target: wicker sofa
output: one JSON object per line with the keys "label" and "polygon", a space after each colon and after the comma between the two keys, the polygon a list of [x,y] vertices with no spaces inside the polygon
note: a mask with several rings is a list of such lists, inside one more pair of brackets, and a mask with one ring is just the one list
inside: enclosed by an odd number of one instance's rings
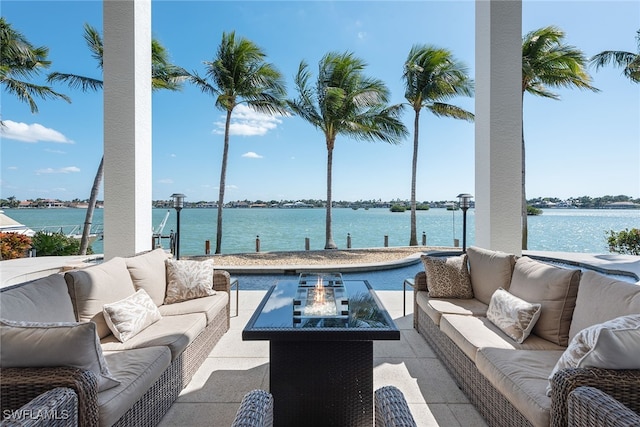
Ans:
{"label": "wicker sofa", "polygon": [[[0,319],[3,339],[0,393],[2,414],[9,414],[50,389],[64,387],[74,390],[78,398],[78,425],[83,426],[150,426],[158,423],[219,340],[229,328],[229,305],[230,277],[227,271],[214,270],[205,277],[210,277],[208,295],[169,304],[164,303],[169,265],[168,256],[160,249],[127,258],[114,258],[101,264],[43,278],[2,289],[0,295]],[[30,362],[10,361],[7,348],[28,353],[34,335],[55,333],[50,322],[92,328],[95,344],[70,345],[66,351],[75,358],[74,352],[92,354],[94,347],[100,369],[97,373],[91,366],[59,366],[57,357],[67,358],[67,354],[52,356],[47,354],[33,362],[33,355],[25,356]],[[145,302],[153,306],[148,312],[158,313],[154,321],[126,340],[115,337],[103,313],[103,307],[118,306],[126,312],[132,299],[146,292]],[[30,328],[21,329],[21,322],[30,322]],[[181,261],[180,268],[193,264]],[[117,382],[103,387],[107,380]],[[60,342],[66,342],[67,337],[60,337]]]}
{"label": "wicker sofa", "polygon": [[[491,426],[566,426],[568,422],[568,402],[571,392],[580,386],[591,386],[600,389],[636,413],[640,411],[640,369],[571,368],[558,370],[549,382],[549,377],[571,341],[583,329],[623,316],[640,314],[640,285],[619,281],[592,271],[571,270],[523,257],[471,247],[464,256],[473,293],[473,298],[435,298],[430,296],[428,280],[443,280],[422,270],[415,276],[414,299],[414,326],[430,345],[465,394]],[[486,318],[492,296],[500,287],[527,301],[541,303],[540,315],[527,338],[519,344]]]}

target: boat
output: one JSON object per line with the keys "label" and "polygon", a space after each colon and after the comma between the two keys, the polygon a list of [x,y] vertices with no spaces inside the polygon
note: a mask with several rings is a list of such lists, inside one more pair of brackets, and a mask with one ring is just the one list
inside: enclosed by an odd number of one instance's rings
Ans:
{"label": "boat", "polygon": [[[34,229],[30,228],[25,225],[20,223],[7,215],[3,210],[0,210],[0,232],[8,232],[22,234],[32,238],[37,232],[44,232],[50,234],[59,233],[71,238],[80,239],[82,238],[82,226],[78,225],[65,225],[45,226]],[[102,225],[97,225],[91,228],[89,236],[89,244],[93,243],[97,238],[102,238]]]}
{"label": "boat", "polygon": [[0,232],[7,233],[15,233],[25,235],[31,237],[35,235],[35,231],[13,219],[6,215],[3,210],[0,210]]}

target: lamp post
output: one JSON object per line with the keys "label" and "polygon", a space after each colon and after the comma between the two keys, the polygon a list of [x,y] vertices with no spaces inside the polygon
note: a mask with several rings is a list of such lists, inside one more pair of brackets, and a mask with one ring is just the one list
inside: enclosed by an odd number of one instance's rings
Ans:
{"label": "lamp post", "polygon": [[180,240],[180,213],[184,205],[184,201],[185,195],[181,193],[175,193],[170,196],[173,198],[173,206],[177,213],[176,237],[175,244],[175,256],[178,261],[180,258],[179,252]]}
{"label": "lamp post", "polygon": [[466,237],[467,211],[470,206],[470,202],[473,196],[467,193],[462,193],[457,196],[459,199],[459,205],[463,212],[463,253],[466,253]]}

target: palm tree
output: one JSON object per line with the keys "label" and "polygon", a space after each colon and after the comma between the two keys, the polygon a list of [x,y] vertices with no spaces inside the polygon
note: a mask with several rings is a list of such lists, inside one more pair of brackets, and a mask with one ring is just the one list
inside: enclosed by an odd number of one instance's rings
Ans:
{"label": "palm tree", "polygon": [[[573,46],[564,44],[565,33],[559,28],[552,26],[548,26],[530,32],[524,36],[522,47],[522,98],[526,92],[534,95],[559,100],[559,95],[548,90],[553,87],[577,88],[597,91],[599,90],[591,85],[591,78],[586,69],[586,59],[582,51]],[[522,145],[522,249],[527,249],[528,234],[527,215],[527,204],[525,190],[525,150],[524,127],[524,115],[523,118]]]}
{"label": "palm tree", "polygon": [[475,115],[459,107],[446,103],[449,99],[459,96],[473,96],[474,90],[473,81],[469,78],[466,66],[462,63],[456,60],[448,50],[426,45],[414,45],[409,52],[404,68],[403,79],[405,83],[405,97],[415,112],[414,123],[414,133],[412,167],[411,194],[411,207],[410,246],[417,246],[416,215],[416,186],[419,139],[419,121],[421,109],[425,108],[436,116],[473,121]]}
{"label": "palm tree", "polygon": [[216,254],[221,254],[222,234],[222,224],[230,128],[232,112],[237,105],[244,104],[256,111],[268,114],[286,114],[286,109],[283,102],[286,92],[285,85],[280,72],[272,64],[265,62],[266,56],[263,50],[249,40],[244,38],[236,39],[235,32],[224,33],[215,58],[211,61],[204,61],[206,72],[204,78],[195,73],[189,79],[204,93],[215,97],[215,106],[226,113],[223,150],[217,214]]}
{"label": "palm tree", "polygon": [[[185,70],[170,63],[166,49],[157,40],[152,39],[152,90],[164,89],[177,91],[181,89],[181,83],[188,74]],[[85,255],[88,248],[90,231],[98,194],[102,180],[104,167],[104,158],[102,157],[97,170],[92,187],[84,224],[80,247],[80,254]],[[46,78],[50,82],[64,82],[71,88],[80,89],[84,92],[101,90],[103,86],[103,79],[67,73],[53,72]],[[98,62],[98,67],[102,72],[103,66],[103,42],[100,33],[92,26],[84,24],[84,38],[93,58]]]}
{"label": "palm tree", "polygon": [[348,52],[342,53],[331,52],[325,55],[319,62],[318,74],[315,86],[310,83],[311,73],[306,62],[301,62],[295,80],[299,97],[287,102],[292,111],[324,133],[327,150],[327,190],[326,213],[326,238],[325,249],[337,249],[332,234],[332,160],[336,137],[340,134],[359,140],[374,141],[379,140],[393,144],[399,143],[401,138],[407,135],[406,128],[399,119],[403,106],[399,105],[388,106],[389,91],[382,81],[363,75],[366,63]]}
{"label": "palm tree", "polygon": [[612,63],[616,66],[623,68],[623,74],[633,82],[640,83],[640,30],[638,30],[636,35],[637,49],[638,53],[634,53],[623,51],[604,51],[592,57],[590,63],[597,69],[606,65]]}
{"label": "palm tree", "polygon": [[59,98],[69,102],[71,101],[66,95],[54,91],[51,87],[39,85],[23,80],[38,76],[41,70],[49,67],[51,63],[47,58],[48,54],[48,47],[34,47],[23,34],[13,29],[4,17],[0,17],[0,82],[4,87],[6,91],[17,97],[20,101],[28,103],[32,113],[37,113],[39,109],[33,97],[45,99],[54,99]]}

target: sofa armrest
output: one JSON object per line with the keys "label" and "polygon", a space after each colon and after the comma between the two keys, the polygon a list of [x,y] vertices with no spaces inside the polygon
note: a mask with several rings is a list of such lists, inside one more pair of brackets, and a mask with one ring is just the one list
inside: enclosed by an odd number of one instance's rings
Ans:
{"label": "sofa armrest", "polygon": [[8,410],[2,414],[3,419],[0,425],[9,427],[73,427],[78,425],[78,399],[76,394],[71,388],[57,387],[38,396],[21,407],[16,410]]}
{"label": "sofa armrest", "polygon": [[397,388],[393,386],[385,386],[378,389],[374,392],[375,404],[375,423],[376,427],[418,427],[409,409],[408,405],[402,392]]}
{"label": "sofa armrest", "polygon": [[227,271],[223,270],[219,270],[215,269],[213,277],[213,289],[217,291],[222,291],[226,292],[230,294],[231,289],[230,288],[231,279],[230,281],[230,275]]}
{"label": "sofa armrest", "polygon": [[6,410],[16,410],[42,394],[57,387],[71,388],[76,394],[78,399],[78,425],[92,427],[99,425],[97,392],[98,387],[96,376],[91,371],[70,367],[52,367],[50,368],[4,368],[0,370],[0,405],[3,415]]}
{"label": "sofa armrest", "polygon": [[424,271],[420,271],[415,275],[414,280],[414,292],[423,291],[428,291],[427,284],[426,272]]}
{"label": "sofa armrest", "polygon": [[231,427],[273,427],[273,410],[274,400],[271,394],[263,390],[258,389],[247,393],[243,398]]}
{"label": "sofa armrest", "polygon": [[596,388],[583,386],[576,389],[569,394],[568,403],[568,423],[569,427],[609,426],[614,427],[635,426],[640,425],[640,414],[633,411],[606,393]]}
{"label": "sofa armrest", "polygon": [[640,412],[640,370],[615,370],[595,368],[569,368],[557,372],[553,377],[551,383],[551,426],[556,427],[564,427],[568,425],[568,401],[570,393],[581,386],[589,386],[599,389],[635,412]]}

